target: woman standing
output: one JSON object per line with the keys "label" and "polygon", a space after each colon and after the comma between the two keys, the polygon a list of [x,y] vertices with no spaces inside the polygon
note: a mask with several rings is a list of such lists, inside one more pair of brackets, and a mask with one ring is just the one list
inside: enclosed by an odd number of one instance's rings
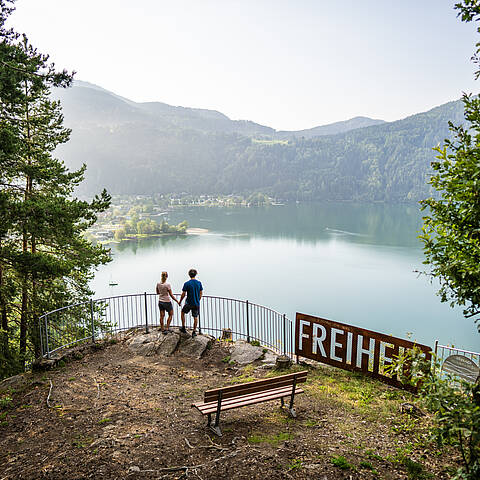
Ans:
{"label": "woman standing", "polygon": [[[159,296],[159,300],[158,304],[160,312],[160,327],[163,334],[167,334],[173,317],[173,307],[170,298],[179,304],[178,300],[174,296],[171,289],[171,285],[166,282],[168,275],[167,271],[163,271],[161,275],[161,283],[157,283],[156,288],[156,292]],[[166,328],[164,328],[164,321],[165,311],[168,311],[168,316]]]}

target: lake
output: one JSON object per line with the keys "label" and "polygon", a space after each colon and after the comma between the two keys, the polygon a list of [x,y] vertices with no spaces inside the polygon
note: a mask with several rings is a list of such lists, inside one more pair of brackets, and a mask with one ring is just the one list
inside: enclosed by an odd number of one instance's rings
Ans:
{"label": "lake", "polygon": [[[180,292],[188,270],[193,267],[197,269],[206,295],[229,297],[247,300],[272,308],[294,319],[297,311],[432,345],[435,341],[470,350],[480,351],[480,336],[471,319],[464,319],[460,310],[441,303],[435,292],[437,287],[425,276],[414,272],[422,269],[423,252],[417,236],[422,223],[420,210],[414,205],[314,203],[250,208],[191,207],[175,210],[169,214],[169,223],[177,223],[186,219],[190,227],[208,229],[208,233],[175,237],[158,237],[112,245],[113,261],[99,270],[92,284],[96,298],[110,296],[154,291],[162,270],[167,270],[174,292]],[[117,286],[108,286],[113,281]]]}

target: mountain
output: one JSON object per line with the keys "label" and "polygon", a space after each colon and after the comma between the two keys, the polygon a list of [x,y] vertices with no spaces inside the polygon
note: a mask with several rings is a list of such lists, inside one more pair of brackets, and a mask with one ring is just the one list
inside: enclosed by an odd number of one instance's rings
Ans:
{"label": "mountain", "polygon": [[129,123],[143,124],[154,128],[169,129],[192,129],[202,132],[214,133],[218,132],[233,133],[249,136],[270,136],[274,133],[274,129],[244,120],[232,120],[222,113],[212,110],[181,107],[158,102],[137,103],[115,94],[95,85],[81,81],[75,81],[73,87],[69,89],[55,89],[53,96],[61,100],[67,124],[73,128],[78,126],[97,125],[116,127]]}
{"label": "mountain", "polygon": [[349,120],[336,122],[328,125],[314,127],[314,128],[296,131],[280,131],[276,132],[275,137],[278,138],[292,139],[304,137],[305,138],[311,138],[317,136],[332,135],[370,126],[385,123],[383,120],[372,119],[367,117],[358,116]]}
{"label": "mountain", "polygon": [[[78,193],[92,194],[105,187],[113,194],[160,193],[188,192],[195,193],[245,194],[259,191],[284,199],[311,200],[416,201],[431,194],[427,182],[434,153],[431,149],[449,135],[448,122],[463,123],[463,103],[455,101],[395,122],[385,122],[360,118],[299,132],[276,132],[271,128],[247,121],[235,121],[216,111],[172,106],[159,102],[136,103],[84,82],[78,82],[73,88],[55,91],[55,95],[62,100],[66,126],[72,128],[71,140],[56,151],[71,169],[87,163],[86,179]],[[379,123],[363,127],[359,126],[366,121]],[[328,131],[336,132],[330,135],[321,134]],[[347,132],[339,130],[352,127]],[[320,135],[311,136],[316,130]],[[283,139],[283,133],[291,136]]]}

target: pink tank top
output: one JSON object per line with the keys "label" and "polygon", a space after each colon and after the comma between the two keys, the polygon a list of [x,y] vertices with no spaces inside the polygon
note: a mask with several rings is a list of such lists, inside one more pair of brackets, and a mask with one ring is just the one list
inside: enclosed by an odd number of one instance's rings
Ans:
{"label": "pink tank top", "polygon": [[171,290],[171,285],[168,283],[157,283],[156,290],[156,291],[159,296],[159,301],[164,302],[169,302],[171,301],[171,297],[169,295],[169,290]]}

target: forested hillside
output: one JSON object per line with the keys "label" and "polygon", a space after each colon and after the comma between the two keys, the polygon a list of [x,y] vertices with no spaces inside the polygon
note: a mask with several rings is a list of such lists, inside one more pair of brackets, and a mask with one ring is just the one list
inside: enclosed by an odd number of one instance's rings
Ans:
{"label": "forested hillside", "polygon": [[[61,94],[67,125],[73,129],[70,142],[60,147],[58,153],[68,166],[76,168],[85,162],[88,167],[82,193],[91,193],[105,187],[112,193],[168,193],[177,192],[221,194],[263,192],[285,200],[311,200],[316,199],[382,201],[416,201],[430,194],[427,180],[434,155],[432,148],[449,136],[448,121],[463,122],[463,110],[461,101],[452,102],[399,121],[355,128],[364,121],[379,122],[368,119],[333,124],[340,128],[354,128],[344,133],[309,137],[301,132],[276,132],[271,128],[245,121],[233,121],[219,112],[171,106],[159,103],[135,103],[89,84],[81,83]],[[326,131],[325,126],[309,129],[309,133]],[[290,140],[280,140],[288,134]]]}

